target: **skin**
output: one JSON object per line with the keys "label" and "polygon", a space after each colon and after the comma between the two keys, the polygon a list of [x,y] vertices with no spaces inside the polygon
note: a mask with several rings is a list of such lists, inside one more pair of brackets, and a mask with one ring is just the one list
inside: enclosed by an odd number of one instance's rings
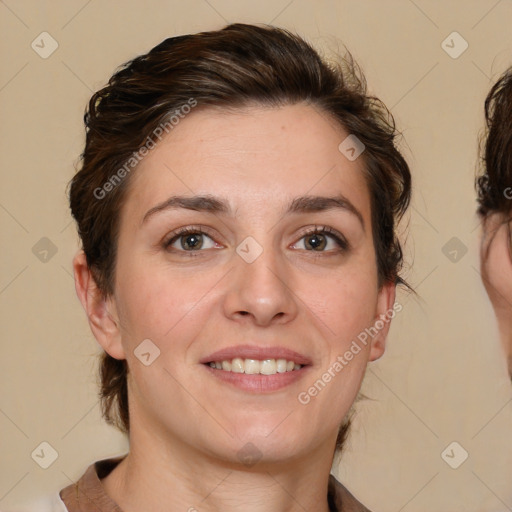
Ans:
{"label": "skin", "polygon": [[[362,170],[363,158],[350,162],[337,148],[348,134],[329,117],[304,104],[278,108],[250,107],[230,112],[210,108],[190,113],[141,163],[133,175],[126,203],[122,207],[114,295],[102,301],[81,252],[74,259],[76,288],[98,343],[113,357],[127,360],[129,368],[130,454],[102,482],[107,492],[125,512],[139,511],[230,510],[264,511],[327,510],[327,486],[338,429],[357,395],[368,362],[383,355],[389,323],[305,406],[298,401],[297,394],[308,389],[350,346],[355,337],[393,307],[395,284],[388,283],[379,288],[371,225],[370,197]],[[298,380],[274,392],[248,392],[219,380],[199,360],[217,350],[241,344],[263,347],[282,346],[306,355],[312,361]],[[208,195],[225,198],[233,214],[202,212],[179,208],[158,213],[141,223],[146,212],[172,195]],[[284,213],[291,200],[302,195],[331,196],[342,193],[361,214],[362,222],[346,208],[314,212]],[[350,248],[344,252],[331,237],[322,251],[307,249],[304,231],[315,226],[335,228],[347,239]],[[178,228],[199,225],[209,234],[191,257],[178,238],[168,250],[162,244]],[[147,338],[160,348],[160,356],[148,367],[134,356],[135,348]],[[235,250],[248,235],[254,238],[264,251],[249,264]],[[239,451],[250,442],[260,459],[250,467],[241,462]]]}
{"label": "skin", "polygon": [[483,234],[481,246],[481,271],[483,282],[495,312],[498,324],[502,346],[507,360],[509,374],[512,378],[512,264],[508,223],[508,216],[502,213],[491,213],[483,220]]}

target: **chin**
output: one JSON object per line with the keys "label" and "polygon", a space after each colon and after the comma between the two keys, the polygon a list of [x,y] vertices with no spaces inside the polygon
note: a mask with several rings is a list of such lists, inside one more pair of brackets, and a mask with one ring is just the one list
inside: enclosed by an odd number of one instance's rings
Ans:
{"label": "chin", "polygon": [[296,425],[287,424],[286,413],[280,416],[274,415],[264,420],[248,422],[246,420],[238,422],[236,428],[226,429],[232,436],[223,433],[216,436],[216,439],[208,438],[208,447],[204,446],[214,457],[230,463],[240,463],[249,467],[266,463],[272,464],[280,462],[284,463],[300,457],[308,452],[308,446],[312,451],[318,436],[300,429],[292,430]]}
{"label": "chin", "polygon": [[241,447],[233,454],[231,454],[232,462],[239,463],[250,468],[259,465],[260,468],[266,465],[285,464],[290,463],[299,458],[307,451],[305,446],[290,442],[282,437],[271,440],[268,438],[252,438],[248,437],[240,442]]}

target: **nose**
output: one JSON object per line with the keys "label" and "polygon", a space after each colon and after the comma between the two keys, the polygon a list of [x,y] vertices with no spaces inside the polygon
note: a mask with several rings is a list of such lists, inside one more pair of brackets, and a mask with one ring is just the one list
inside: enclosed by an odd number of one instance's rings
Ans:
{"label": "nose", "polygon": [[233,320],[252,323],[259,326],[267,326],[273,324],[286,324],[296,317],[298,310],[297,297],[290,272],[286,267],[286,262],[274,251],[265,248],[261,254],[252,262],[245,261],[239,254],[234,254],[234,261],[235,267],[230,273],[229,289],[225,296],[224,307],[226,316]]}

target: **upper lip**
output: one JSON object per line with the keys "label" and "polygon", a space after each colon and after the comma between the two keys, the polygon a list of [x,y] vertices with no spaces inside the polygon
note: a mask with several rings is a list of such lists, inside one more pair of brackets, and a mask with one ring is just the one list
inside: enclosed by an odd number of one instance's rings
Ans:
{"label": "upper lip", "polygon": [[217,362],[225,360],[231,360],[235,358],[264,360],[269,359],[285,359],[289,361],[293,361],[297,364],[304,365],[308,365],[312,363],[308,357],[290,349],[283,347],[275,346],[269,347],[250,345],[238,345],[221,349],[201,359],[199,363],[204,363]]}

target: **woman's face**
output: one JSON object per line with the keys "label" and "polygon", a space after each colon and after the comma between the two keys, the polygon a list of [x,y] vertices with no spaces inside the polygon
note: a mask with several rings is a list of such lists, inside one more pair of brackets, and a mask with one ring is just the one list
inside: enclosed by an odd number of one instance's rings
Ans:
{"label": "woman's face", "polygon": [[102,343],[112,356],[127,359],[129,370],[130,419],[132,434],[142,428],[172,446],[175,442],[214,457],[233,461],[250,459],[285,460],[328,447],[332,452],[338,428],[358,393],[367,362],[381,356],[388,326],[386,322],[374,337],[362,334],[393,306],[394,286],[389,284],[379,289],[371,222],[370,199],[363,172],[363,158],[350,161],[337,148],[348,135],[337,124],[311,107],[303,104],[277,108],[250,107],[233,113],[210,108],[195,111],[185,118],[143,160],[133,175],[121,216],[116,267],[115,292],[108,306],[120,329]]}

